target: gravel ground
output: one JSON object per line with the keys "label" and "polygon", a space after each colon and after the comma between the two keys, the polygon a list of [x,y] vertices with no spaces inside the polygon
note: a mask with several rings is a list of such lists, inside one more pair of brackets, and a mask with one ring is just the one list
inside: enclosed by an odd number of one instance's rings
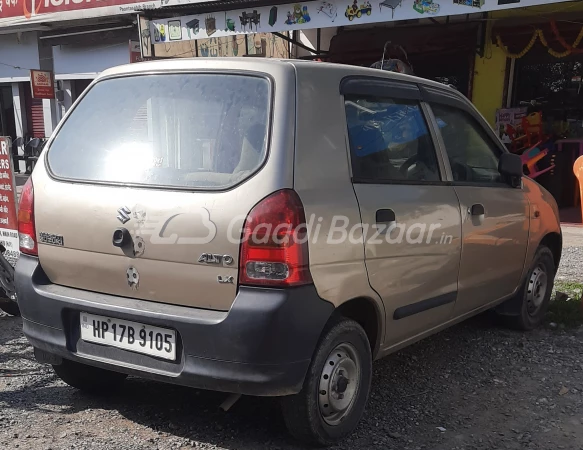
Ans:
{"label": "gravel ground", "polygon": [[565,247],[563,249],[560,267],[557,273],[557,279],[563,281],[567,281],[583,283],[583,247]]}
{"label": "gravel ground", "polygon": [[[342,443],[337,449],[583,449],[583,328],[550,330],[544,328],[528,333],[510,331],[496,326],[485,313],[375,363],[371,400],[364,418],[356,433]],[[50,367],[37,364],[21,331],[21,320],[0,314],[0,448],[49,449],[177,449],[187,448],[222,449],[303,449],[288,436],[274,399],[243,397],[227,414],[219,410],[224,394],[189,389],[129,378],[122,392],[108,398],[98,398],[82,394],[56,379]],[[583,281],[583,248],[566,248],[559,276],[568,281]]]}

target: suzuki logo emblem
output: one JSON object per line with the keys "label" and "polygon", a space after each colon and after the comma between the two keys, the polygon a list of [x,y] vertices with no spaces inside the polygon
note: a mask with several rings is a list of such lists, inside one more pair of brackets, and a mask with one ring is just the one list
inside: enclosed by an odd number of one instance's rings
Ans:
{"label": "suzuki logo emblem", "polygon": [[123,224],[124,224],[129,221],[131,217],[130,218],[131,211],[129,208],[124,206],[116,211],[118,212],[117,219]]}

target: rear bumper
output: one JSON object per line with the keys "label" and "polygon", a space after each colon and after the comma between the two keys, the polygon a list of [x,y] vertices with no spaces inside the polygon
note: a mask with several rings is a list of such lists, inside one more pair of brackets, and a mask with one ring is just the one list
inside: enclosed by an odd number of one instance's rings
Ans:
{"label": "rear bumper", "polygon": [[[299,392],[320,334],[333,311],[333,305],[319,298],[313,285],[287,290],[241,287],[230,312],[212,311],[106,295],[52,284],[45,275],[36,257],[21,255],[16,268],[15,280],[25,335],[44,361],[58,361],[63,358],[99,367],[155,380],[205,389],[253,395],[270,396],[288,395]],[[86,342],[80,339],[79,314],[83,311],[177,330],[177,360],[172,362],[108,346]]]}

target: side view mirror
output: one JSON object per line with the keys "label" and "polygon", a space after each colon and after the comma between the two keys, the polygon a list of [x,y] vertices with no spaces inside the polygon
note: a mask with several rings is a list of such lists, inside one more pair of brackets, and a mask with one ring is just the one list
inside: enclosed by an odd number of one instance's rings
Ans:
{"label": "side view mirror", "polygon": [[521,157],[518,155],[510,153],[503,153],[499,160],[498,169],[501,174],[510,178],[517,178],[520,180],[523,174],[523,166]]}

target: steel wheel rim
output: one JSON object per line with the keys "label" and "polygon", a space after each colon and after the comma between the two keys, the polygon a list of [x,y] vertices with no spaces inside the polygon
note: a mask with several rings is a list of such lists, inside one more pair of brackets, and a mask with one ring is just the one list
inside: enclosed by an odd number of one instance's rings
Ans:
{"label": "steel wheel rim", "polygon": [[532,271],[528,281],[526,296],[527,306],[527,311],[531,316],[536,314],[540,310],[545,298],[548,286],[548,277],[545,266],[542,264],[538,264],[533,271]]}
{"label": "steel wheel rim", "polygon": [[334,426],[342,422],[351,411],[356,399],[359,389],[361,374],[361,367],[355,347],[347,342],[339,345],[328,355],[320,376],[319,393],[318,391],[319,408],[322,419],[329,425]]}

